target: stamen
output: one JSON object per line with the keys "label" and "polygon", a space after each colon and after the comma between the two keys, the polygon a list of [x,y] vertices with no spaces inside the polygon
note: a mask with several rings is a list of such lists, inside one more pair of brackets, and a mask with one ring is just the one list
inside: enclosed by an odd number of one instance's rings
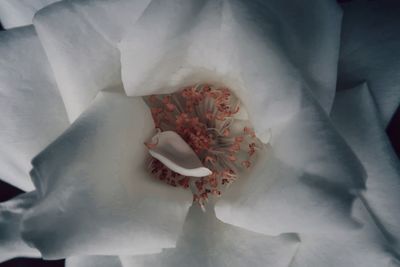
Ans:
{"label": "stamen", "polygon": [[[173,171],[159,160],[153,157],[149,161],[149,170],[156,178],[174,186],[178,186],[191,189],[193,193],[193,201],[198,202],[203,206],[211,195],[220,197],[223,186],[227,186],[237,179],[241,173],[252,166],[256,158],[257,151],[263,147],[249,123],[239,131],[233,126],[236,121],[235,116],[240,110],[240,101],[229,89],[205,84],[186,87],[176,93],[165,95],[153,95],[144,98],[151,111],[155,125],[160,132],[172,131],[176,133],[189,145],[203,165],[211,171],[210,175],[198,178],[183,175]],[[154,140],[145,144],[151,151],[157,147],[158,140]]]}

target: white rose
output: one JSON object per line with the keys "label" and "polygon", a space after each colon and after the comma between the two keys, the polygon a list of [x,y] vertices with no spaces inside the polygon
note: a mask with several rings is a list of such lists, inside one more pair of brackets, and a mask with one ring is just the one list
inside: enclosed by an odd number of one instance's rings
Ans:
{"label": "white rose", "polygon": [[[342,32],[342,10],[334,1],[154,0],[79,0],[63,1],[47,6],[35,14],[32,26],[15,28],[29,23],[36,10],[53,1],[21,1],[2,0],[0,4],[0,18],[8,30],[0,34],[0,146],[0,178],[28,192],[2,204],[0,216],[0,258],[4,259],[21,256],[41,256],[46,259],[67,258],[67,267],[88,266],[126,267],[135,266],[292,266],[398,266],[400,229],[399,164],[388,143],[384,129],[399,103],[398,76],[400,65],[396,30],[400,23],[396,15],[400,5],[390,2],[355,3],[346,6]],[[260,152],[259,161],[227,190],[216,203],[202,212],[197,205],[193,205],[191,192],[156,182],[144,165],[149,153],[143,144],[154,133],[154,124],[149,109],[141,98],[148,95],[174,92],[183,86],[202,82],[223,84],[231,89],[243,103],[258,137],[269,147]],[[336,92],[337,80],[341,89],[354,88]]]}

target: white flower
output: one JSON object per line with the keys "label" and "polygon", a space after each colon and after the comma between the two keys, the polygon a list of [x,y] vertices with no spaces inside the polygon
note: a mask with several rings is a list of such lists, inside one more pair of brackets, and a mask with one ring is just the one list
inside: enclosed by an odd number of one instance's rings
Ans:
{"label": "white flower", "polygon": [[[55,3],[37,12],[31,26],[12,28],[27,23],[35,11],[51,1],[21,1],[2,0],[0,4],[0,18],[9,30],[0,34],[0,178],[29,192],[2,204],[0,214],[0,257],[4,259],[20,255],[42,256],[47,259],[67,258],[67,267],[86,266],[292,266],[398,266],[400,229],[399,166],[385,135],[384,128],[399,103],[400,92],[397,88],[400,67],[397,30],[400,23],[397,17],[398,4],[373,2],[363,5],[356,3],[346,6],[342,32],[342,10],[334,1],[155,0],[74,0]],[[202,213],[196,205],[191,207],[191,192],[156,182],[146,169],[144,163],[149,154],[143,144],[153,135],[154,127],[150,111],[141,96],[173,92],[185,85],[203,82],[223,84],[233,90],[245,106],[258,136],[268,146],[248,175],[241,176],[224,194],[215,206]],[[336,93],[336,80],[341,88],[355,87]]]}

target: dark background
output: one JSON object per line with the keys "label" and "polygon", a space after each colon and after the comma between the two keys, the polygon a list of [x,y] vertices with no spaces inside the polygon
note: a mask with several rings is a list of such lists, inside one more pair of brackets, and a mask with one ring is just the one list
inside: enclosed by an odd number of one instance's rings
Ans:
{"label": "dark background", "polygon": [[[38,259],[17,258],[3,263],[0,263],[0,267],[64,267],[64,260],[54,261],[45,261]],[[394,149],[396,152],[398,157],[400,158],[400,107],[399,107],[386,130]],[[0,202],[5,201],[23,192],[22,191],[14,187],[0,181]],[[342,3],[352,1],[350,0],[337,0]],[[0,23],[0,31],[3,29]]]}

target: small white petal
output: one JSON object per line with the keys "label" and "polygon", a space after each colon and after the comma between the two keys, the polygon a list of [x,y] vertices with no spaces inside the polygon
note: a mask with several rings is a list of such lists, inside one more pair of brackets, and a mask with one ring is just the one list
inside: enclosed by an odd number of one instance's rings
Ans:
{"label": "small white petal", "polygon": [[66,258],[65,267],[122,267],[121,263],[118,256],[76,256],[74,257]]}
{"label": "small white petal", "polygon": [[345,89],[356,86],[363,81],[367,81],[372,95],[376,102],[382,119],[383,125],[386,127],[398,107],[400,103],[400,92],[399,88],[400,80],[400,37],[399,33],[400,23],[400,1],[384,0],[386,1],[353,1],[343,6],[344,10],[344,15],[338,78],[338,85],[340,89]]}
{"label": "small white petal", "polygon": [[145,164],[148,153],[143,143],[154,133],[154,126],[150,111],[141,98],[131,98],[119,93],[104,92],[98,95],[91,106],[72,125],[68,130],[34,159],[32,177],[40,194],[40,200],[24,218],[22,225],[22,234],[25,240],[37,247],[46,259],[61,258],[76,254],[85,255],[105,255],[155,253],[163,248],[174,247],[192,198],[190,191],[172,187],[157,180],[148,172]]}
{"label": "small white petal", "polygon": [[212,174],[212,173],[208,168],[204,167],[199,158],[188,144],[176,133],[172,131],[165,131],[156,134],[152,139],[152,143],[154,143],[155,147],[149,149],[149,153],[155,158],[162,162],[166,166],[173,171],[185,176],[198,177],[203,177]]}
{"label": "small white petal", "polygon": [[0,33],[0,109],[1,113],[0,126],[0,179],[5,181],[23,190],[30,191],[34,188],[29,176],[30,164],[31,159],[58,136],[68,125],[65,110],[46,57],[35,32],[32,26],[28,26]]}
{"label": "small white petal", "polygon": [[194,205],[190,210],[184,226],[184,230],[176,249],[168,249],[159,254],[133,257],[121,257],[121,261],[124,267],[144,267],[148,266],[157,267],[174,267],[178,266],[205,267],[241,267],[245,266],[258,267],[272,266],[275,267],[288,267],[298,247],[299,241],[296,234],[285,234],[277,236],[265,236],[223,223],[216,219],[211,207],[209,207],[205,213],[200,209],[198,205]]}
{"label": "small white petal", "polygon": [[29,192],[31,193],[22,194],[6,202],[0,203],[0,262],[16,257],[39,257],[39,251],[33,248],[30,248],[21,238],[19,230],[21,219],[26,212],[36,201],[37,197],[35,192]]}
{"label": "small white petal", "polygon": [[0,20],[4,28],[7,29],[33,24],[31,23],[35,13],[39,10],[44,7],[60,0],[0,0]]}
{"label": "small white petal", "polygon": [[370,94],[366,82],[352,89],[338,92],[331,115],[334,124],[355,152],[363,164],[367,172],[368,177],[366,181],[366,192],[362,194],[365,198],[368,209],[388,240],[389,245],[397,246],[396,250],[400,251],[400,185],[400,165],[397,157],[392,148],[385,131],[373,98]]}

